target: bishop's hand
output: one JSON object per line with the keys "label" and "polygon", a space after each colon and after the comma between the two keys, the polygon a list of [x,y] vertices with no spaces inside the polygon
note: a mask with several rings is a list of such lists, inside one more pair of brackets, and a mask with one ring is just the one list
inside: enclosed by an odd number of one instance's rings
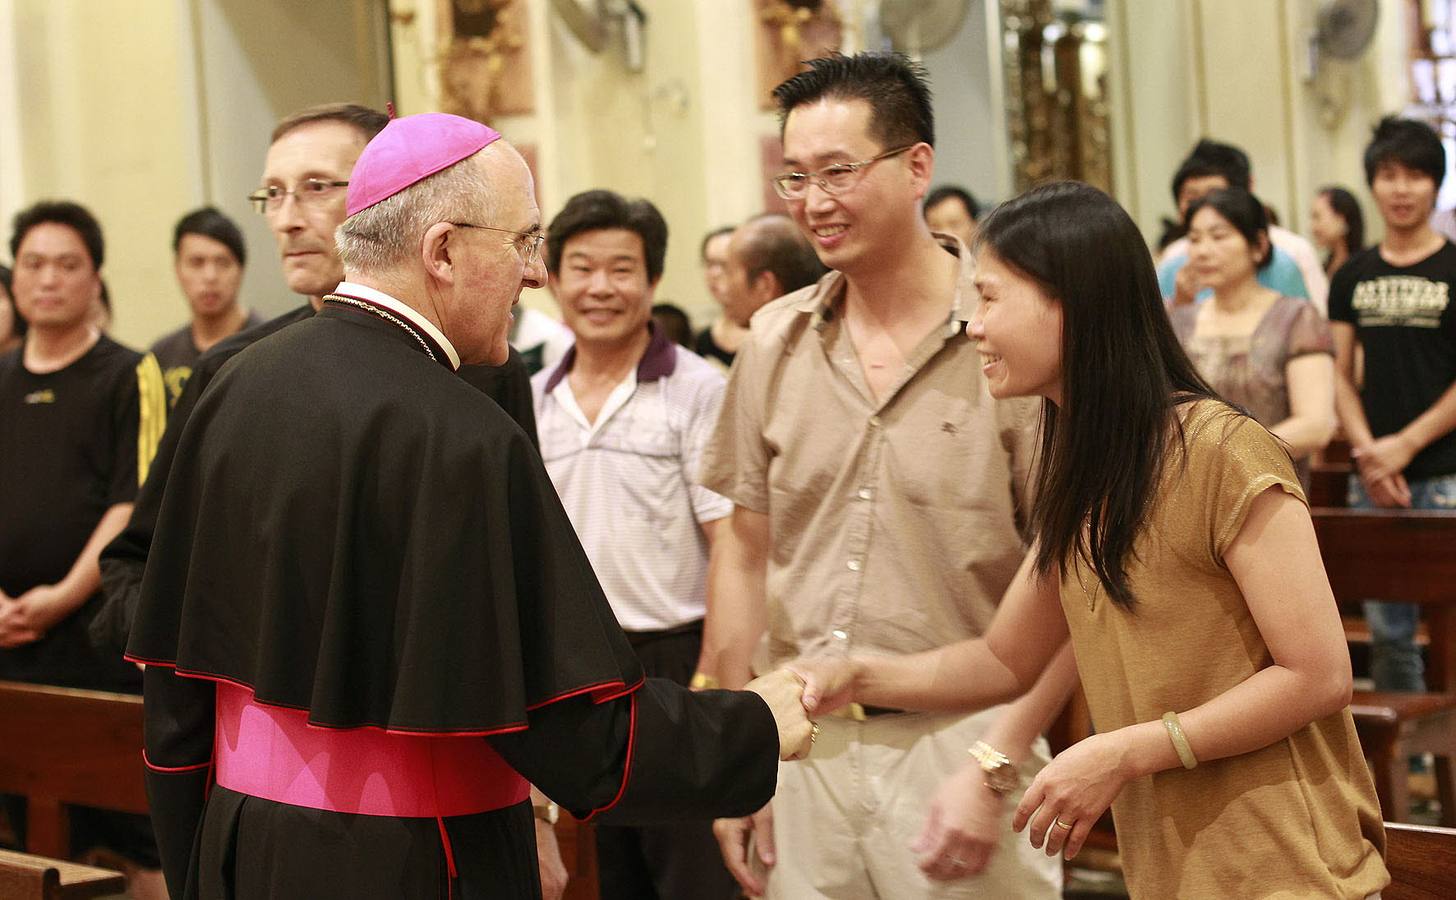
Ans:
{"label": "bishop's hand", "polygon": [[809,720],[802,702],[803,682],[797,675],[786,670],[779,670],[755,679],[746,685],[745,689],[759,694],[768,705],[777,725],[781,760],[791,760],[802,759],[808,755],[816,729]]}

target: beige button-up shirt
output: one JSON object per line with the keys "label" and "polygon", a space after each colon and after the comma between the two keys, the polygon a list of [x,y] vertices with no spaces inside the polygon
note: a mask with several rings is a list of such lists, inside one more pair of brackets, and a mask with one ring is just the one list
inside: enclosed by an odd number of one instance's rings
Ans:
{"label": "beige button-up shirt", "polygon": [[772,546],[766,574],[769,660],[774,666],[800,655],[857,651],[912,653],[984,633],[1026,550],[1017,523],[1025,522],[1040,400],[994,400],[987,391],[976,350],[964,327],[977,300],[966,249],[952,238],[936,236],[961,259],[952,307],[945,323],[926,336],[910,357],[902,381],[880,401],[870,392],[842,317],[846,283],[840,272],[830,272],[816,285],[779,299],[758,312],[732,371],[720,418],[704,458],[703,484],[748,509],[769,515]]}

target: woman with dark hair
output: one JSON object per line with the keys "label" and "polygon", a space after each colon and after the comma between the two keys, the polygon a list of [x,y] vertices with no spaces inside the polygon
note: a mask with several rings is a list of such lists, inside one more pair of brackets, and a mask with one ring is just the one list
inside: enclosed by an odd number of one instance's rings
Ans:
{"label": "woman with dark hair", "polygon": [[[850,702],[906,709],[966,709],[1004,702],[1027,690],[1070,640],[1098,733],[1065,750],[1035,778],[1018,807],[1012,825],[1049,853],[1077,854],[1095,821],[1112,805],[1128,889],[1133,898],[1321,896],[1363,900],[1390,882],[1381,854],[1385,838],[1374,790],[1348,708],[1352,678],[1345,640],[1300,486],[1287,452],[1265,428],[1219,398],[1182,351],[1164,310],[1148,250],[1131,218],[1108,196],[1084,184],[1064,183],[1038,188],[998,208],[982,225],[976,281],[983,299],[970,325],[992,396],[1039,395],[1045,399],[1041,459],[1031,517],[1036,539],[985,637],[906,657],[820,657],[797,662],[811,716]],[[963,854],[962,836],[941,828],[934,807],[920,845],[937,858]],[[957,778],[969,785],[999,767],[978,756]]]}
{"label": "woman with dark hair", "polygon": [[26,321],[19,315],[12,293],[12,271],[8,267],[0,266],[0,355],[22,345],[26,331]]}
{"label": "woman with dark hair", "polygon": [[1351,192],[1336,186],[1326,186],[1319,191],[1312,204],[1310,224],[1314,243],[1327,253],[1323,267],[1330,278],[1354,254],[1364,248],[1363,214],[1358,202]]}
{"label": "woman with dark hair", "polygon": [[1200,282],[1212,289],[1211,301],[1196,305],[1169,305],[1169,314],[1178,338],[1201,375],[1224,398],[1248,411],[1257,421],[1285,443],[1292,456],[1301,463],[1328,443],[1335,430],[1333,343],[1328,323],[1307,300],[1285,296],[1258,283],[1258,270],[1268,264],[1271,248],[1263,206],[1255,197],[1238,187],[1211,192],[1189,206],[1189,265]]}

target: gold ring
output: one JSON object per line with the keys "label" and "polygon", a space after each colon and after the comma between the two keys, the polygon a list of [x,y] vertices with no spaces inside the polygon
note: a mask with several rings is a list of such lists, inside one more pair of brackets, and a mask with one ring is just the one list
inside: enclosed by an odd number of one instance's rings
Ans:
{"label": "gold ring", "polygon": [[812,744],[817,741],[817,737],[819,736],[821,729],[819,723],[811,722],[810,742]]}
{"label": "gold ring", "polygon": [[1069,830],[1073,828],[1074,825],[1063,822],[1060,818],[1055,818],[1053,824],[1054,827],[1058,827]]}

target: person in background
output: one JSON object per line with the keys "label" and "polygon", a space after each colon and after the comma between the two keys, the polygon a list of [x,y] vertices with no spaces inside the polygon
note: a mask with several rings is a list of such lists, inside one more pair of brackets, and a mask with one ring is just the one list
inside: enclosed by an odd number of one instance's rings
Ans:
{"label": "person in background", "polygon": [[[1456,509],[1456,302],[1456,246],[1429,224],[1448,161],[1440,138],[1426,123],[1389,116],[1378,124],[1364,155],[1365,176],[1386,232],[1379,243],[1356,253],[1337,273],[1332,286],[1330,316],[1338,361],[1337,409],[1358,473],[1350,480],[1350,506]],[[1424,691],[1423,660],[1415,641],[1420,609],[1415,604],[1368,602],[1363,607],[1372,635],[1371,674],[1379,691]],[[1363,351],[1363,384],[1357,389],[1354,376],[1357,351]]]}
{"label": "person in background", "polygon": [[968,190],[954,185],[944,185],[933,190],[927,195],[924,205],[924,217],[931,232],[954,234],[968,247],[973,245],[980,208],[978,202]]}
{"label": "person in background", "polygon": [[[733,357],[743,340],[746,324],[735,321],[725,310],[708,327],[699,332],[693,346],[696,353],[706,359],[720,363],[725,367],[731,366]],[[734,231],[734,226],[722,226],[704,236],[700,245],[700,260],[703,267],[705,283],[711,297],[720,308],[724,307],[726,296],[726,267],[729,242]]]}
{"label": "person in background", "polygon": [[1335,430],[1333,345],[1328,324],[1307,300],[1287,297],[1257,283],[1257,272],[1268,264],[1272,249],[1261,203],[1244,189],[1230,188],[1209,193],[1189,206],[1189,266],[1201,283],[1213,290],[1209,303],[1174,305],[1169,310],[1176,334],[1201,376],[1224,398],[1241,406],[1284,443],[1298,464],[1326,445]]}
{"label": "person in background", "polygon": [[[23,345],[0,357],[0,679],[67,687],[138,693],[141,673],[118,655],[100,653],[89,641],[86,628],[102,604],[98,558],[102,548],[126,524],[150,452],[142,440],[142,355],[108,338],[93,321],[105,251],[101,226],[87,209],[70,201],[42,201],[17,213],[9,246],[16,264],[13,280],[14,300],[29,326]],[[156,843],[147,817],[78,807],[70,811],[70,845],[77,854],[98,847],[121,856],[133,897],[165,897]],[[23,802],[7,801],[13,823],[19,831]],[[157,383],[156,404],[164,402]]]}
{"label": "person in background", "polygon": [[12,294],[12,270],[0,264],[0,355],[18,347],[23,342],[26,330],[26,322],[18,313]]}
{"label": "person in background", "polygon": [[728,249],[724,301],[725,316],[746,330],[753,314],[773,300],[811,285],[827,272],[813,248],[789,216],[778,213],[766,213],[749,219],[734,231]]}
{"label": "person in background", "polygon": [[1330,278],[1355,253],[1364,248],[1364,231],[1363,214],[1356,198],[1346,189],[1336,186],[1326,186],[1318,192],[1311,206],[1310,222],[1311,232],[1315,245],[1325,252],[1324,269]]}
{"label": "person in background", "polygon": [[173,235],[174,271],[190,310],[191,321],[155,342],[150,350],[161,367],[167,387],[169,406],[174,406],[200,354],[234,333],[263,324],[263,318],[241,306],[237,300],[247,256],[242,232],[232,220],[213,207],[206,207],[186,214],[176,224]]}
{"label": "person in background", "polygon": [[655,303],[651,309],[651,315],[655,326],[661,329],[672,342],[682,347],[691,348],[694,338],[689,317],[684,310],[670,302]]}
{"label": "person in background", "polygon": [[[1205,139],[1199,142],[1180,166],[1172,181],[1172,193],[1183,224],[1187,226],[1187,211],[1192,202],[1215,189],[1237,187],[1253,192],[1253,177],[1248,156],[1240,149],[1231,145]],[[1327,303],[1328,281],[1312,246],[1302,237],[1280,227],[1270,227],[1269,233],[1274,249],[1270,264],[1259,273],[1260,283],[1287,296],[1309,299],[1324,316]],[[1187,267],[1187,237],[1174,241],[1164,248],[1158,260],[1158,278],[1163,297],[1177,304],[1206,300],[1208,293]]]}

